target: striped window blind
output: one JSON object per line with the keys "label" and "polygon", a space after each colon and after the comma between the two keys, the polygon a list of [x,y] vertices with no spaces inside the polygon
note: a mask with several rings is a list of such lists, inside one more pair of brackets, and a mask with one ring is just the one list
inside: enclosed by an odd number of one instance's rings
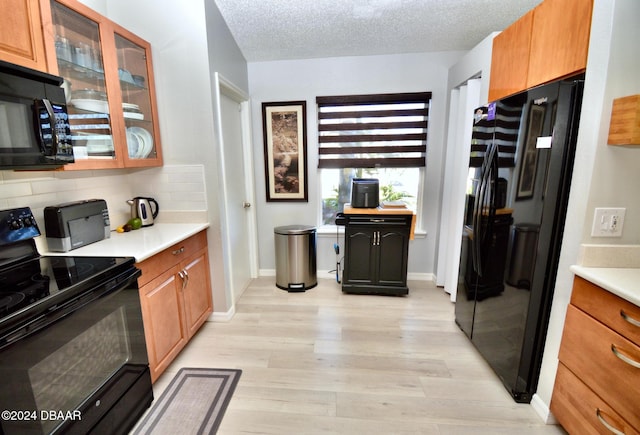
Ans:
{"label": "striped window blind", "polygon": [[329,168],[424,167],[426,163],[426,150],[429,107],[431,92],[383,94],[316,97],[318,117],[319,168]]}
{"label": "striped window blind", "polygon": [[476,113],[473,130],[469,166],[473,168],[478,168],[482,166],[483,160],[486,153],[487,145],[493,141],[498,147],[498,166],[505,168],[514,167],[522,113],[523,109],[522,105],[511,106],[501,102],[497,102],[495,120],[488,121],[486,107],[482,108],[485,113]]}

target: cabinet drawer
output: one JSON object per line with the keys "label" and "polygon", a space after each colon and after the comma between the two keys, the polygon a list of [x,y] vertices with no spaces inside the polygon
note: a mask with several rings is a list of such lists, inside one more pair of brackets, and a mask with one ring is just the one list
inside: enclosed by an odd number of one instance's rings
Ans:
{"label": "cabinet drawer", "polygon": [[411,225],[412,215],[395,215],[391,216],[387,215],[371,215],[365,216],[351,215],[347,215],[347,225],[370,226],[377,226],[381,225],[385,226],[404,226],[408,227]]}
{"label": "cabinet drawer", "polygon": [[551,410],[566,431],[572,434],[599,434],[608,435],[612,433],[606,426],[606,424],[628,435],[639,433],[565,366],[561,362],[558,367],[551,406]]}
{"label": "cabinet drawer", "polygon": [[640,428],[640,368],[633,365],[640,365],[640,347],[615,332],[572,305],[569,304],[559,356],[560,361],[634,427]]}
{"label": "cabinet drawer", "polygon": [[640,347],[640,307],[637,306],[623,299],[580,277],[575,277],[572,296],[571,297],[571,303],[633,342]]}
{"label": "cabinet drawer", "polygon": [[142,276],[138,279],[139,287],[144,285],[168,269],[176,265],[207,246],[206,231],[201,232],[169,247],[163,251],[135,265],[142,271]]}

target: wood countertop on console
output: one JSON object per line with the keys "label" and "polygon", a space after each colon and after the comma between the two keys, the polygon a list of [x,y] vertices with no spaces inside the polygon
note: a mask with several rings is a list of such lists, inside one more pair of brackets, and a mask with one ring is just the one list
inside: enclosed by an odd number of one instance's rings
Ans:
{"label": "wood countertop on console", "polygon": [[381,206],[374,208],[358,208],[352,207],[350,203],[345,203],[343,214],[360,215],[404,215],[408,214],[412,215],[412,219],[410,233],[410,240],[414,240],[416,221],[416,216],[413,210],[403,207],[387,207]]}

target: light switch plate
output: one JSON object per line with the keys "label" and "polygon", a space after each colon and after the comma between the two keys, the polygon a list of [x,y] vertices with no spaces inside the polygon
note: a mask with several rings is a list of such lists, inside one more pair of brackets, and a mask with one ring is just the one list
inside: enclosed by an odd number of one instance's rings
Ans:
{"label": "light switch plate", "polygon": [[596,208],[595,210],[591,235],[593,237],[621,237],[626,209],[624,208]]}

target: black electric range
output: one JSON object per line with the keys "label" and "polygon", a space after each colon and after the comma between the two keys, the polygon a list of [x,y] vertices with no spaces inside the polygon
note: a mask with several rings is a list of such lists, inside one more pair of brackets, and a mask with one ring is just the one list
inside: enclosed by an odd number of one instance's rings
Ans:
{"label": "black electric range", "polygon": [[41,234],[29,207],[0,211],[0,348],[6,343],[5,334],[26,322],[28,323],[42,314],[91,289],[100,286],[116,278],[113,284],[117,284],[117,276],[134,265],[134,258],[102,257],[51,256],[39,256],[34,238]]}
{"label": "black electric range", "polygon": [[153,398],[137,279],[141,272],[135,267],[134,258],[116,257],[40,256],[34,240],[41,233],[29,207],[0,211],[0,378],[4,380],[0,393],[0,408],[9,418],[0,420],[0,434],[107,433],[127,433],[150,405]]}

